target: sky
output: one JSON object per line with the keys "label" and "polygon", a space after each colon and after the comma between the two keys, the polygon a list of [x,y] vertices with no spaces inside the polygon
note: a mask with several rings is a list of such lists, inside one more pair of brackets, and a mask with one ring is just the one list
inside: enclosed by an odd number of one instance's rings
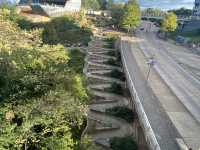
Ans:
{"label": "sky", "polygon": [[[139,0],[141,8],[148,8],[150,7],[163,9],[167,10],[170,9],[174,9],[183,7],[192,9],[194,5],[194,1],[196,0]],[[126,0],[115,0],[118,1],[128,1]]]}
{"label": "sky", "polygon": [[[148,7],[158,8],[166,10],[170,9],[174,9],[183,7],[192,9],[194,5],[194,1],[196,0],[139,0],[141,8],[150,8]],[[128,1],[126,0],[115,0],[118,1]],[[8,0],[11,1],[19,1],[17,0]],[[0,2],[2,1],[4,0],[0,0]]]}
{"label": "sky", "polygon": [[140,0],[141,7],[144,8],[152,7],[164,9],[171,9],[184,7],[192,9],[194,5],[194,1],[196,0]]}

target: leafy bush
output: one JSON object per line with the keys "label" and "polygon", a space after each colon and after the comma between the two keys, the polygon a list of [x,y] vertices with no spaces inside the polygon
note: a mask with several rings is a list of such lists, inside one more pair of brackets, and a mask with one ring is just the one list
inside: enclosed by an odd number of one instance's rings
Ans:
{"label": "leafy bush", "polygon": [[[79,147],[80,141],[80,136],[84,127],[84,108],[87,102],[88,98],[82,75],[80,69],[82,69],[84,56],[80,53],[78,51],[70,52],[62,45],[49,45],[42,42],[41,34],[42,30],[35,30],[25,31],[19,28],[16,22],[3,17],[1,10],[0,11],[0,73],[1,71],[0,78],[0,110],[0,149],[7,149],[18,150],[31,149],[38,150],[42,149],[55,150],[71,150]],[[91,143],[87,143],[87,145],[80,145],[89,149]],[[8,18],[12,17],[11,14],[8,14]],[[76,61],[80,58],[80,62]]]}
{"label": "leafy bush", "polygon": [[117,61],[113,59],[109,59],[106,63],[106,64],[114,66],[120,66],[120,62],[117,62]]}
{"label": "leafy bush", "polygon": [[112,25],[112,23],[111,19],[106,17],[100,16],[95,16],[95,18],[90,18],[90,19],[93,24],[95,24],[96,27],[107,27]]}
{"label": "leafy bush", "polygon": [[14,6],[10,6],[6,4],[2,5],[0,5],[0,19],[13,21],[16,22],[19,17],[16,12],[16,7]]}
{"label": "leafy bush", "polygon": [[120,26],[120,25],[124,12],[124,5],[122,4],[113,4],[111,8],[111,12],[112,20],[113,25],[115,25],[118,29]]}
{"label": "leafy bush", "polygon": [[135,115],[133,111],[126,107],[122,107],[118,106],[116,107],[105,110],[107,111],[105,112],[109,114],[123,119],[130,123],[132,123],[134,120]]}
{"label": "leafy bush", "polygon": [[108,41],[107,42],[104,46],[106,48],[114,49],[115,47],[115,40],[113,39],[111,39]]}
{"label": "leafy bush", "polygon": [[138,149],[137,146],[136,142],[135,142],[131,136],[127,136],[129,137],[122,137],[124,138],[116,137],[115,137],[110,140],[111,148],[114,150],[136,150]]}
{"label": "leafy bush", "polygon": [[116,56],[116,51],[109,51],[108,50],[107,55],[112,56]]}
{"label": "leafy bush", "polygon": [[18,19],[16,21],[17,24],[21,29],[31,31],[31,30],[41,28],[41,29],[45,27],[45,23],[40,22],[34,23],[36,22],[30,22],[32,21],[25,19],[27,18],[22,17],[18,17]]}
{"label": "leafy bush", "polygon": [[90,29],[84,27],[80,27],[73,19],[67,16],[63,16],[65,17],[60,17],[52,19],[51,21],[46,24],[43,33],[43,40],[45,43],[52,44],[56,44],[60,43],[65,45],[66,44],[75,44],[73,43],[87,45],[90,40],[91,40],[90,37],[92,35],[92,31],[91,33]]}
{"label": "leafy bush", "polygon": [[116,94],[123,95],[123,89],[120,84],[114,83],[112,83],[111,87],[104,89],[108,92],[115,93]]}
{"label": "leafy bush", "polygon": [[88,10],[99,10],[101,6],[100,5],[99,1],[97,0],[83,0],[82,3],[82,7]]}
{"label": "leafy bush", "polygon": [[81,52],[81,51],[77,49],[74,49],[70,51],[69,56],[70,58],[74,58],[72,59],[70,59],[68,64],[70,68],[76,72],[77,73],[78,73],[82,74],[84,66],[85,60],[84,62],[85,54]]}
{"label": "leafy bush", "polygon": [[107,75],[114,78],[119,79],[122,81],[125,81],[125,77],[123,72],[118,71],[118,70],[115,69],[113,70],[109,73],[105,74]]}

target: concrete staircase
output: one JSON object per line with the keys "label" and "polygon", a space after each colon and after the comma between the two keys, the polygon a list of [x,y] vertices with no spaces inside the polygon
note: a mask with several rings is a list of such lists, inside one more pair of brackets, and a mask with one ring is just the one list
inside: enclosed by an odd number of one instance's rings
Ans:
{"label": "concrete staircase", "polygon": [[95,37],[89,44],[87,55],[85,59],[85,65],[84,72],[88,79],[88,89],[92,96],[91,104],[89,105],[87,113],[87,126],[84,133],[92,137],[92,140],[104,150],[110,150],[110,146],[109,139],[113,137],[122,137],[132,135],[134,131],[131,124],[127,123],[125,120],[117,118],[113,116],[106,115],[106,109],[112,108],[116,106],[128,106],[129,103],[126,97],[112,93],[106,92],[105,88],[111,87],[112,83],[117,83],[124,87],[125,83],[118,79],[107,76],[104,74],[111,72],[114,68],[122,72],[122,69],[119,67],[113,66],[106,64],[106,60],[112,59],[116,60],[116,57],[107,55],[108,51],[116,51],[113,49],[107,49],[102,47],[107,43],[103,41],[102,37]]}

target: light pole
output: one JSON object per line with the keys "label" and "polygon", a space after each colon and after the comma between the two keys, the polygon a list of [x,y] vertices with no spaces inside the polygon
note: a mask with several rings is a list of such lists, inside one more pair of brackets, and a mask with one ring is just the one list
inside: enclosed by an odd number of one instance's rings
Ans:
{"label": "light pole", "polygon": [[148,82],[150,74],[151,70],[151,69],[155,64],[155,60],[153,56],[148,60],[147,64],[149,65],[147,76],[147,79],[146,79]]}

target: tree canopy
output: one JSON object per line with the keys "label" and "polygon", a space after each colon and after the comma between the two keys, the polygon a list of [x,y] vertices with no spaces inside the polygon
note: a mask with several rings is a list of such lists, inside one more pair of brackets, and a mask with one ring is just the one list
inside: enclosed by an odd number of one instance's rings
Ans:
{"label": "tree canopy", "polygon": [[82,3],[83,8],[90,10],[98,10],[102,7],[101,6],[99,2],[99,0],[83,0]]}
{"label": "tree canopy", "polygon": [[161,27],[163,31],[167,32],[171,32],[176,30],[177,26],[177,16],[173,13],[170,13],[166,14],[162,22],[162,26]]}
{"label": "tree canopy", "polygon": [[123,28],[129,31],[132,29],[134,30],[139,26],[141,18],[141,14],[139,5],[136,0],[129,0],[125,7],[124,13],[121,24]]}
{"label": "tree canopy", "polygon": [[172,12],[176,14],[178,16],[182,16],[187,17],[191,16],[193,11],[191,10],[193,9],[179,8],[181,9],[170,10],[167,12]]}
{"label": "tree canopy", "polygon": [[144,9],[142,12],[143,16],[164,16],[165,15],[165,11],[160,10],[162,9],[154,8],[146,8],[148,9]]}
{"label": "tree canopy", "polygon": [[113,4],[111,8],[110,7],[112,19],[112,23],[118,27],[119,27],[124,13],[124,5],[122,4]]}

